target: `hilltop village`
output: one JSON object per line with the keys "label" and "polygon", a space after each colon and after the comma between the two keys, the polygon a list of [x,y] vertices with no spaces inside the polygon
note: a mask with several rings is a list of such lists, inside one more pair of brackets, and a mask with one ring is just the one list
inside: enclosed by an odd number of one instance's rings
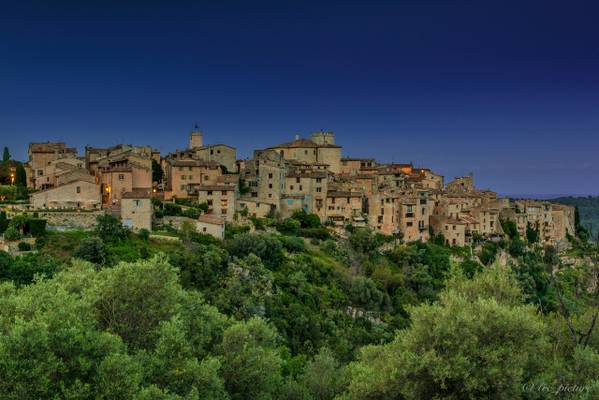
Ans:
{"label": "hilltop village", "polygon": [[333,132],[319,131],[306,138],[296,135],[294,140],[255,151],[251,159],[238,159],[235,147],[224,144],[205,144],[203,132],[195,128],[190,132],[188,148],[163,155],[152,147],[122,144],[105,148],[86,147],[83,155],[78,154],[77,149],[60,142],[30,143],[28,151],[28,160],[24,165],[28,187],[32,192],[26,209],[45,214],[49,224],[61,225],[86,216],[85,212],[108,213],[119,217],[124,225],[134,230],[151,229],[157,203],[164,206],[168,203],[202,205],[201,215],[191,217],[199,231],[223,238],[226,225],[246,222],[251,218],[271,217],[285,218],[300,210],[317,215],[322,223],[341,232],[346,226],[367,227],[384,235],[392,235],[406,242],[427,241],[434,235],[443,237],[446,244],[454,246],[468,245],[478,238],[499,239],[504,235],[500,220],[513,220],[521,236],[531,227],[537,230],[542,244],[559,246],[566,243],[567,234],[574,234],[574,208],[544,201],[499,199],[495,192],[476,189],[472,176],[463,176],[446,183],[444,177],[427,168],[395,163],[378,163],[375,159],[344,156]]}

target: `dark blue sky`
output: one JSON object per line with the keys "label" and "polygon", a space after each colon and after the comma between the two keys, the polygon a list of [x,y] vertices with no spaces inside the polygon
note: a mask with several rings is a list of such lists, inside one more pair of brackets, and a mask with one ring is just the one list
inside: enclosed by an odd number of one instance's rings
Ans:
{"label": "dark blue sky", "polygon": [[0,145],[7,143],[16,157],[24,159],[29,141],[63,140],[82,149],[85,144],[103,146],[119,143],[149,144],[165,152],[186,146],[188,130],[196,120],[205,132],[206,142],[234,144],[243,158],[252,150],[292,139],[296,131],[307,136],[311,130],[333,129],[346,155],[375,157],[384,161],[410,162],[431,167],[449,178],[473,171],[479,186],[492,188],[502,193],[599,193],[599,4],[595,1],[392,1],[387,2],[221,1],[203,2],[54,2],[0,1]]}

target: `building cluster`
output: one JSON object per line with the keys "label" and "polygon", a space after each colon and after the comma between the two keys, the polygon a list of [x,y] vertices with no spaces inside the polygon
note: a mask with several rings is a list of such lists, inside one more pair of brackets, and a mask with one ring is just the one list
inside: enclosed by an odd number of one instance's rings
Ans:
{"label": "building cluster", "polygon": [[[107,148],[86,147],[83,157],[63,143],[31,143],[26,168],[29,186],[37,190],[31,194],[31,205],[37,209],[103,209],[121,216],[123,223],[135,229],[151,227],[152,210],[151,197],[157,197],[164,201],[186,199],[207,205],[208,210],[197,224],[203,231],[216,230],[221,235],[225,222],[234,222],[245,218],[273,216],[285,218],[300,210],[317,215],[323,223],[341,229],[348,225],[367,227],[386,235],[393,235],[406,241],[427,241],[433,235],[442,235],[449,245],[467,245],[480,238],[500,238],[503,234],[500,219],[513,220],[522,236],[528,228],[537,229],[543,244],[558,244],[574,231],[574,210],[570,207],[541,201],[498,198],[495,192],[475,188],[472,176],[459,177],[445,185],[444,177],[426,168],[419,168],[411,164],[379,163],[374,159],[344,157],[333,132],[321,131],[313,133],[308,140],[297,135],[292,141],[255,151],[250,159],[238,159],[235,148],[225,144],[205,145],[203,134],[196,126],[190,134],[188,148],[163,155],[148,146],[119,145]],[[161,181],[153,181],[153,164],[163,171]]]}

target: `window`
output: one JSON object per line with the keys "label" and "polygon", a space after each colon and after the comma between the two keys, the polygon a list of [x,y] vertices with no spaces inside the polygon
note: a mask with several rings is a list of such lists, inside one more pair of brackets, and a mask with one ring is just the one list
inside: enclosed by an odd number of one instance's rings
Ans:
{"label": "window", "polygon": [[221,214],[225,215],[226,213],[227,215],[227,210],[226,208],[222,208],[221,210]]}
{"label": "window", "polygon": [[207,195],[210,196],[214,193],[211,191],[207,191]]}
{"label": "window", "polygon": [[273,187],[274,186],[270,183],[268,186],[269,189],[272,189]]}
{"label": "window", "polygon": [[203,232],[207,232],[207,228],[205,227],[203,227],[203,230],[202,228]]}
{"label": "window", "polygon": [[294,185],[290,185],[290,190],[294,190]]}
{"label": "window", "polygon": [[382,215],[384,215],[384,208],[381,208],[380,213]]}
{"label": "window", "polygon": [[299,187],[300,192],[301,191],[303,190],[303,186],[301,184]]}
{"label": "window", "polygon": [[316,190],[316,192],[320,193],[321,191],[322,193],[322,188],[321,187],[317,187]]}
{"label": "window", "polygon": [[189,180],[193,180],[193,176],[191,175],[189,175],[188,178]]}
{"label": "window", "polygon": [[134,203],[135,207],[139,207],[141,203],[141,201],[136,199],[135,201],[134,199]]}
{"label": "window", "polygon": [[272,198],[272,193],[269,193],[268,196],[270,198]]}
{"label": "window", "polygon": [[219,150],[217,150],[217,154],[220,154],[222,152]]}
{"label": "window", "polygon": [[186,175],[182,175],[181,178],[181,180],[186,180],[187,176]]}
{"label": "window", "polygon": [[209,199],[211,200],[207,200],[207,204],[208,206],[212,206],[213,204],[213,200]]}
{"label": "window", "polygon": [[408,222],[406,223],[407,227],[412,227],[413,226],[413,222]]}
{"label": "window", "polygon": [[82,187],[78,186],[76,188],[76,193],[81,193],[81,188]]}
{"label": "window", "polygon": [[221,190],[221,195],[226,196],[227,196],[227,192],[228,191],[224,190],[222,192]]}
{"label": "window", "polygon": [[181,191],[185,190],[185,185],[183,184],[184,185],[180,185],[180,190],[183,190]]}
{"label": "window", "polygon": [[307,149],[306,151],[305,149],[304,154],[307,155],[308,153]]}
{"label": "window", "polygon": [[321,183],[322,178],[316,178],[316,182],[319,183]]}
{"label": "window", "polygon": [[42,176],[43,175],[43,171],[44,170],[40,169],[36,172],[38,172],[38,176]]}
{"label": "window", "polygon": [[183,171],[183,167],[179,167],[179,171]]}
{"label": "window", "polygon": [[296,183],[300,183],[301,181],[299,177],[296,178]]}
{"label": "window", "polygon": [[192,171],[192,167],[191,166],[187,168],[189,169],[187,170]]}
{"label": "window", "polygon": [[125,178],[124,174],[119,174],[118,176],[118,180],[123,181]]}
{"label": "window", "polygon": [[272,179],[273,178],[273,174],[271,173],[269,173],[268,176],[269,179]]}
{"label": "window", "polygon": [[211,156],[212,155],[214,154],[214,150],[212,148],[210,151]]}

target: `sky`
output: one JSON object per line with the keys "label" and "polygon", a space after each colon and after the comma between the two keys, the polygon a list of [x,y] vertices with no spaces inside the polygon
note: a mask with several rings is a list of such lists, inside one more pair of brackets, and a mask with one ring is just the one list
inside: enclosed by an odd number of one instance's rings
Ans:
{"label": "sky", "polygon": [[85,145],[106,146],[122,143],[150,145],[165,153],[186,147],[190,129],[196,122],[204,132],[205,143],[225,143],[237,147],[239,158],[250,157],[253,150],[289,141],[298,133],[307,138],[313,130],[332,130],[347,157],[374,157],[383,162],[408,162],[431,168],[447,178],[473,173],[477,186],[506,194],[599,194],[599,1],[570,1],[350,1],[118,1],[0,1],[0,146],[7,145],[16,159],[27,159],[27,144],[34,141],[63,141],[82,150]]}

